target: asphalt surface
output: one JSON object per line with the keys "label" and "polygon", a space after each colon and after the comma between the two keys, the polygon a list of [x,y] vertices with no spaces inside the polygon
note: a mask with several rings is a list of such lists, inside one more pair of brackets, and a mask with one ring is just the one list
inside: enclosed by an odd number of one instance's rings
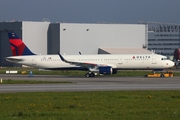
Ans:
{"label": "asphalt surface", "polygon": [[68,81],[73,83],[68,83],[48,84],[0,84],[0,91],[1,93],[6,92],[31,92],[52,91],[106,91],[125,90],[180,90],[180,77],[160,78],[155,78],[135,77],[117,77],[103,76],[99,76],[92,78],[78,77],[70,76],[50,75],[35,75],[34,77],[30,77],[27,75],[7,74],[0,74],[0,79],[5,80],[9,79],[14,80],[35,80],[56,81]]}

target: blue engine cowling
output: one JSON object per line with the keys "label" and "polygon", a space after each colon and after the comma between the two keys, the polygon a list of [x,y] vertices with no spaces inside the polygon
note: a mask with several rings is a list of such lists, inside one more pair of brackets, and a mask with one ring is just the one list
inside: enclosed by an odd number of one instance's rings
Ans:
{"label": "blue engine cowling", "polygon": [[97,69],[99,69],[99,74],[112,74],[113,70],[111,66],[101,66]]}

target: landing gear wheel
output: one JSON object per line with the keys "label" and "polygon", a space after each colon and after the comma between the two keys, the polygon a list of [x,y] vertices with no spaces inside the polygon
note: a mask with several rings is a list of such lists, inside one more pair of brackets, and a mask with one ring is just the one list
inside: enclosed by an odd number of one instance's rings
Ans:
{"label": "landing gear wheel", "polygon": [[85,75],[86,78],[89,78],[90,76],[89,72],[88,74],[87,72]]}
{"label": "landing gear wheel", "polygon": [[85,76],[86,78],[93,77],[96,75],[92,72],[90,73],[86,73]]}
{"label": "landing gear wheel", "polygon": [[94,72],[90,73],[90,77],[94,77],[96,75],[93,73]]}
{"label": "landing gear wheel", "polygon": [[162,75],[161,73],[160,77],[164,77],[163,73]]}

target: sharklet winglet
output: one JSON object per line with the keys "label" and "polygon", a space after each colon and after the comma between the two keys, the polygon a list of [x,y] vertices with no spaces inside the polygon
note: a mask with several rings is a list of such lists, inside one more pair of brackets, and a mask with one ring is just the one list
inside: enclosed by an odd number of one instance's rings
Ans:
{"label": "sharklet winglet", "polygon": [[62,55],[58,52],[57,52],[59,56],[62,61],[66,62],[68,61],[64,59]]}

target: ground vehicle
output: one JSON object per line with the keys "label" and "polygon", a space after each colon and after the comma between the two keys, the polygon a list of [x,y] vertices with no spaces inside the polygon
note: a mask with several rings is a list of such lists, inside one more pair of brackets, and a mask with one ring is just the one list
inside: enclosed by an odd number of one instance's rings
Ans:
{"label": "ground vehicle", "polygon": [[145,77],[173,77],[174,76],[173,71],[169,71],[171,70],[165,72],[159,73],[154,73],[145,75]]}

